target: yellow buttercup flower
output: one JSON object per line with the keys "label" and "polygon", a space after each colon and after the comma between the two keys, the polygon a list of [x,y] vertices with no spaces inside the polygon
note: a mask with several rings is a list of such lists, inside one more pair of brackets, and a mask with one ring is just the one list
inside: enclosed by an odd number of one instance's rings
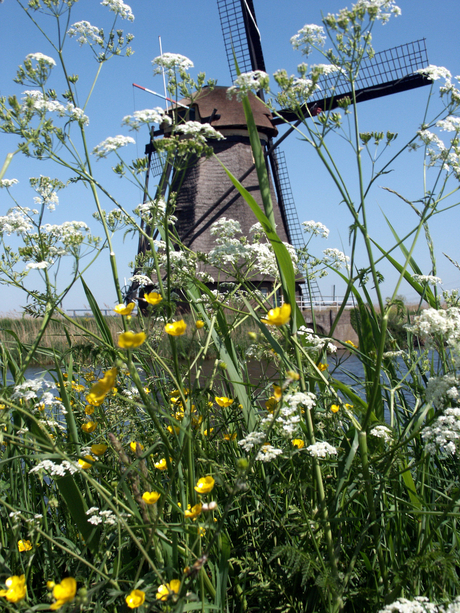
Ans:
{"label": "yellow buttercup flower", "polygon": [[280,386],[273,384],[274,392],[273,394],[275,399],[279,401],[282,397],[282,389]]}
{"label": "yellow buttercup flower", "polygon": [[195,323],[196,328],[199,329],[203,328],[205,325],[205,323],[201,320],[197,320]]}
{"label": "yellow buttercup flower", "polygon": [[340,406],[335,404],[332,404],[330,408],[333,413],[337,413],[340,409]]}
{"label": "yellow buttercup flower", "polygon": [[303,448],[305,444],[303,440],[301,439],[293,439],[291,442],[293,446],[299,449],[301,449]]}
{"label": "yellow buttercup flower", "polygon": [[197,485],[193,488],[200,494],[206,494],[212,491],[212,490],[214,486],[215,482],[214,478],[211,476],[207,476],[198,480]]}
{"label": "yellow buttercup flower", "polygon": [[128,304],[129,305],[119,304],[114,307],[114,311],[119,314],[122,315],[131,315],[132,312],[135,306],[135,305],[134,301]]}
{"label": "yellow buttercup flower", "polygon": [[354,342],[350,340],[346,340],[345,343],[346,344],[347,344],[355,349],[358,349],[358,346],[353,343]]}
{"label": "yellow buttercup flower", "polygon": [[108,446],[104,444],[95,444],[91,446],[91,451],[94,455],[99,456],[103,455],[107,450]]}
{"label": "yellow buttercup flower", "polygon": [[214,428],[210,428],[209,431],[209,433],[207,429],[203,431],[204,436],[207,436],[213,432]]}
{"label": "yellow buttercup flower", "polygon": [[297,372],[289,370],[286,373],[287,377],[295,381],[297,381],[300,379],[300,375]]}
{"label": "yellow buttercup flower", "polygon": [[268,311],[267,318],[260,320],[264,323],[270,325],[279,326],[283,325],[289,321],[291,314],[291,305],[286,303],[281,306],[282,307],[277,307]]}
{"label": "yellow buttercup flower", "polygon": [[349,410],[354,408],[354,405],[346,403],[345,404],[345,408]]}
{"label": "yellow buttercup flower", "polygon": [[198,536],[202,537],[205,536],[206,533],[206,529],[203,527],[198,527]]}
{"label": "yellow buttercup flower", "polygon": [[87,405],[85,409],[85,414],[88,415],[92,415],[94,413],[94,409],[95,410],[93,405]]}
{"label": "yellow buttercup flower", "polygon": [[125,601],[128,607],[133,609],[137,608],[143,604],[145,600],[145,592],[136,589],[131,592],[127,597],[126,595]]}
{"label": "yellow buttercup flower", "polygon": [[265,403],[265,407],[268,412],[273,413],[278,403],[278,400],[274,397],[276,396],[271,396]]}
{"label": "yellow buttercup flower", "polygon": [[176,433],[174,434],[179,434],[180,430],[180,427],[176,426],[172,426],[170,425],[168,426],[167,427],[167,431],[171,434]]}
{"label": "yellow buttercup flower", "polygon": [[87,433],[92,433],[97,427],[97,422],[89,421],[87,422],[85,422],[82,426],[82,430]]}
{"label": "yellow buttercup flower", "polygon": [[21,600],[26,597],[27,588],[25,584],[25,574],[20,576],[12,576],[7,578],[5,582],[7,589],[3,590],[0,590],[0,596],[6,598],[10,602],[15,603]]}
{"label": "yellow buttercup flower", "polygon": [[57,610],[65,604],[72,601],[74,598],[76,593],[77,583],[75,579],[71,577],[66,577],[68,578],[63,579],[60,584],[56,584],[53,589],[53,597],[57,600],[50,607],[51,610]]}
{"label": "yellow buttercup flower", "polygon": [[228,433],[223,435],[224,440],[228,441],[232,441],[236,439],[237,435],[238,434],[234,433],[230,434]]}
{"label": "yellow buttercup flower", "polygon": [[322,372],[326,371],[328,369],[328,365],[324,363],[319,363],[317,366],[318,369]]}
{"label": "yellow buttercup flower", "polygon": [[146,338],[146,334],[143,332],[133,333],[135,332],[128,331],[120,334],[118,340],[118,344],[121,348],[126,349],[132,349],[136,348],[140,346],[145,342]]}
{"label": "yellow buttercup flower", "polygon": [[97,406],[101,405],[105,398],[107,394],[115,385],[117,375],[118,371],[117,368],[113,368],[104,373],[102,378],[97,381],[91,388],[86,400],[90,405]]}
{"label": "yellow buttercup flower", "polygon": [[19,540],[18,543],[18,551],[20,552],[29,551],[32,549],[32,545],[30,541],[31,540]]}
{"label": "yellow buttercup flower", "polygon": [[143,499],[145,503],[151,505],[156,503],[160,497],[161,494],[155,491],[151,491],[153,492],[146,492],[142,495],[142,499]]}
{"label": "yellow buttercup flower", "polygon": [[203,504],[199,503],[190,508],[190,505],[188,505],[188,509],[184,511],[184,514],[186,518],[192,519],[194,520],[201,514],[202,510],[202,505]]}
{"label": "yellow buttercup flower", "polygon": [[163,458],[157,462],[154,463],[155,468],[162,471],[167,469],[167,462],[166,458]]}
{"label": "yellow buttercup flower", "polygon": [[172,336],[179,336],[184,334],[186,330],[187,325],[183,319],[179,321],[166,324],[164,329],[166,333]]}
{"label": "yellow buttercup flower", "polygon": [[169,583],[161,585],[158,588],[156,596],[156,599],[163,601],[166,601],[171,596],[179,593],[181,584],[181,580],[174,579]]}
{"label": "yellow buttercup flower", "polygon": [[224,408],[230,406],[234,401],[234,400],[227,397],[215,397],[215,400],[216,402],[219,406]]}
{"label": "yellow buttercup flower", "polygon": [[85,459],[80,459],[79,458],[78,463],[83,470],[85,470],[91,468],[94,461],[95,461],[93,457],[91,455],[87,455],[86,454]]}
{"label": "yellow buttercup flower", "polygon": [[160,303],[163,300],[162,295],[156,292],[151,292],[148,294],[144,294],[144,300],[149,304],[153,306],[154,306]]}
{"label": "yellow buttercup flower", "polygon": [[133,452],[136,453],[137,447],[138,445],[142,451],[144,448],[144,446],[140,443],[133,441],[131,442],[130,443],[130,447]]}

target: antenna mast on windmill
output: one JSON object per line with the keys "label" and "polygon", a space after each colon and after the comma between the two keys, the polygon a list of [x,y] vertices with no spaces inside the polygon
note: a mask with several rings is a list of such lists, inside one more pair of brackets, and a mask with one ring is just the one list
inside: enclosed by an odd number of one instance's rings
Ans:
{"label": "antenna mast on windmill", "polygon": [[[176,228],[180,240],[190,249],[207,253],[214,247],[214,240],[209,231],[212,224],[224,215],[239,221],[244,235],[257,220],[225,174],[218,160],[202,158],[185,170],[184,176],[172,175],[171,189],[177,192],[175,213],[178,219]],[[221,141],[209,140],[208,144],[213,147],[214,153],[263,207],[253,160],[242,104],[235,99],[227,100],[226,87],[217,87],[212,90],[205,88],[192,100],[179,101],[185,106],[189,106],[188,118],[203,123],[208,123],[227,137]],[[265,154],[269,159],[274,188],[272,197],[278,236],[299,249],[305,245],[292,193],[284,154],[277,150],[277,146],[294,130],[293,126],[274,144],[273,139],[278,133],[277,125],[287,122],[300,121],[297,113],[290,109],[278,110],[278,117],[274,118],[261,99],[251,95],[250,102]],[[429,65],[424,41],[420,40],[383,51],[363,61],[355,84],[356,100],[361,102],[427,85],[431,81],[416,71]],[[235,56],[240,71],[266,70],[259,32],[252,0],[217,0],[224,41],[232,82],[236,79]],[[316,115],[319,108],[330,110],[338,106],[338,101],[347,96],[352,97],[349,83],[338,72],[320,79],[321,89],[317,90],[302,109],[304,118]],[[165,134],[162,130],[152,131],[151,141],[147,147],[150,174],[171,173],[171,168],[164,168],[155,154],[154,139]],[[314,281],[310,285],[310,297],[313,302],[320,297],[318,284]],[[142,237],[139,242],[139,253],[144,253],[147,246]],[[254,281],[263,289],[265,279],[259,278]],[[132,297],[136,288],[131,287],[128,294]]]}

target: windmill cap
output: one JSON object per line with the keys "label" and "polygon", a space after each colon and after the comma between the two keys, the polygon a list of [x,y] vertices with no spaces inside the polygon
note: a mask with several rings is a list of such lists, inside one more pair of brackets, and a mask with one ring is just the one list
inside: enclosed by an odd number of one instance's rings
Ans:
{"label": "windmill cap", "polygon": [[[227,87],[221,86],[217,86],[214,88],[204,87],[194,100],[186,99],[180,100],[180,103],[186,105],[192,105],[198,112],[195,119],[203,123],[209,123],[217,130],[229,129],[233,130],[237,129],[247,130],[247,125],[242,102],[238,101],[235,95],[231,99],[227,98]],[[272,114],[263,102],[255,94],[249,93],[249,99],[256,126],[259,132],[265,134],[269,137],[273,137],[277,135],[278,131],[272,120]]]}

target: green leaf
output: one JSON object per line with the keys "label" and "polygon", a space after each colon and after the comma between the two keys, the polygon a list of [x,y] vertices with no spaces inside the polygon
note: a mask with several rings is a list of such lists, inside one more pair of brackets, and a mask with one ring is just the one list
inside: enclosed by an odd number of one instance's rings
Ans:
{"label": "green leaf", "polygon": [[85,293],[87,299],[96,322],[97,327],[105,344],[114,349],[115,347],[111,333],[109,328],[104,318],[93,295],[83,279],[82,277],[82,282]]}

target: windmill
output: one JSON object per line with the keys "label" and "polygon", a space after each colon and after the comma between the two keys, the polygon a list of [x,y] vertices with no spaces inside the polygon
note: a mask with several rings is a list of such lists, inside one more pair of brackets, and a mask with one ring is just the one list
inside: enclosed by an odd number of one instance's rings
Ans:
{"label": "windmill", "polygon": [[[182,242],[192,249],[209,253],[214,243],[209,231],[213,222],[225,215],[240,221],[244,235],[255,221],[245,202],[235,189],[216,160],[199,160],[188,168],[181,177],[164,168],[155,154],[154,139],[163,134],[162,130],[152,131],[151,141],[146,148],[149,158],[149,169],[152,176],[164,173],[171,175],[171,189],[177,189],[176,214],[178,221],[176,229]],[[224,141],[209,142],[215,153],[262,206],[248,135],[241,103],[226,99],[226,88],[218,87],[211,91],[204,89],[191,104],[188,118],[203,123],[209,123],[227,137]],[[290,127],[279,139],[277,126],[287,121],[300,123],[297,113],[290,109],[283,109],[273,118],[262,101],[251,95],[250,101],[265,154],[271,170],[272,194],[277,232],[283,241],[287,241],[298,249],[305,245],[291,189],[285,155],[277,147],[296,127]],[[429,65],[424,39],[382,51],[363,61],[355,85],[356,100],[361,102],[427,85],[431,81],[416,71]],[[252,0],[217,0],[225,48],[232,82],[236,79],[235,56],[240,72],[259,70],[266,71],[260,36]],[[304,117],[316,115],[321,109],[328,110],[338,107],[340,99],[353,96],[346,78],[335,75],[323,76],[320,82],[321,88],[312,95],[303,109]],[[313,302],[320,298],[319,285],[314,281],[310,285],[309,297]],[[145,252],[146,242],[141,238],[139,242],[139,253]],[[130,286],[128,296],[133,297],[137,287]],[[264,279],[256,279],[263,290]]]}

